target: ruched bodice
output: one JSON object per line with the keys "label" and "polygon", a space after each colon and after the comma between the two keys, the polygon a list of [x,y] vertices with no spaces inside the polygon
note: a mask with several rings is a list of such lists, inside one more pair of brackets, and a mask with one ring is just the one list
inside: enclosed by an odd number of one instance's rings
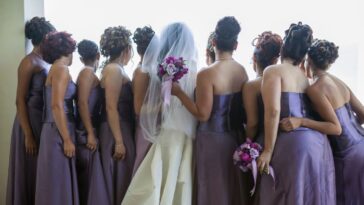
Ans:
{"label": "ruched bodice", "polygon": [[41,110],[43,109],[43,104],[44,106],[43,99],[43,94],[44,84],[48,73],[48,69],[42,69],[42,70],[34,74],[33,75],[31,80],[28,94],[27,101],[28,106],[34,108]]}
{"label": "ruched bodice", "polygon": [[333,150],[336,156],[341,154],[339,153],[349,149],[354,145],[355,145],[364,140],[364,130],[361,126],[353,112],[349,103],[348,103],[335,110],[335,112],[340,123],[342,128],[342,132],[341,135],[337,136],[330,136],[329,139]]}
{"label": "ruched bodice", "polygon": [[[91,119],[92,122],[94,126],[97,124],[100,119],[101,111],[102,91],[100,85],[95,86],[97,87],[92,88],[89,96],[88,103],[88,107]],[[78,115],[78,127],[79,129],[83,129],[83,124],[80,115]]]}
{"label": "ruched bodice", "polygon": [[312,118],[313,114],[310,101],[308,97],[305,93],[284,92],[282,92],[281,95],[281,109],[280,118],[282,119],[288,117],[297,117]]}
{"label": "ruched bodice", "polygon": [[[120,120],[130,122],[134,122],[134,117],[133,98],[132,86],[131,82],[126,82],[128,83],[123,84],[121,89],[117,107],[120,118]],[[105,121],[107,120],[106,104],[105,93],[105,89],[102,89],[103,100],[102,105],[102,113],[101,111],[102,116],[102,120]]]}
{"label": "ruched bodice", "polygon": [[[76,85],[71,81],[69,81],[67,89],[64,98],[64,110],[68,119],[73,121],[74,117],[74,101],[76,94]],[[44,109],[44,122],[54,122],[54,119],[52,111],[52,86],[45,86],[44,95],[44,100],[45,104]]]}
{"label": "ruched bodice", "polygon": [[244,115],[243,116],[242,99],[240,91],[239,93],[236,93],[224,95],[214,95],[212,109],[209,120],[206,122],[200,122],[198,129],[200,131],[223,132],[226,132],[237,129],[242,126]]}

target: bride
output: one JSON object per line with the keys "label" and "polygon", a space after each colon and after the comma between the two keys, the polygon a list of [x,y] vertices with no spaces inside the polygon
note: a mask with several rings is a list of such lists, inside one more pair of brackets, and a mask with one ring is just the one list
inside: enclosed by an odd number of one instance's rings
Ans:
{"label": "bride", "polygon": [[148,47],[145,54],[142,65],[142,70],[150,75],[150,81],[146,96],[140,114],[140,121],[142,129],[146,138],[153,143],[148,153],[141,164],[134,177],[123,200],[122,205],[188,205],[192,203],[192,188],[193,184],[192,177],[193,172],[192,157],[193,139],[195,135],[196,121],[192,115],[185,109],[177,98],[172,97],[168,106],[164,105],[161,95],[161,81],[157,75],[158,65],[168,56],[181,57],[186,60],[186,64],[189,69],[188,73],[179,82],[182,89],[192,98],[194,92],[197,69],[197,50],[195,45],[193,36],[189,28],[184,23],[174,23],[167,26],[160,35],[160,39],[155,35]]}

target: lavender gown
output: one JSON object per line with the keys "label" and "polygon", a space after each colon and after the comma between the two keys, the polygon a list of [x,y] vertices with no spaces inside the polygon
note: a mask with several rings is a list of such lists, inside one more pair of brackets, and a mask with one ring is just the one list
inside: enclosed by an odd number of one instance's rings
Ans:
{"label": "lavender gown", "polygon": [[[24,135],[18,119],[19,118],[15,117],[12,133],[11,141],[8,177],[8,181],[6,199],[6,205],[33,205],[35,198],[35,189],[37,161],[37,156],[32,156],[25,153],[25,144]],[[32,76],[29,93],[27,99],[27,106],[30,124],[33,132],[33,135],[39,148],[39,144],[42,126],[43,106],[43,93],[44,83],[49,69],[43,69]]]}
{"label": "lavender gown", "polygon": [[[273,168],[275,173],[275,181],[274,183],[272,177],[264,174],[261,178],[259,197],[259,204],[266,205],[336,205],[335,182],[335,172],[332,152],[327,137],[320,133],[311,129],[302,127],[290,132],[279,132],[277,138],[271,162]],[[283,92],[281,98],[281,112],[280,119],[291,116],[311,118],[310,104],[308,98],[305,94],[301,93]]]}
{"label": "lavender gown", "polygon": [[[134,131],[134,119],[133,96],[131,82],[123,84],[118,103],[118,109],[120,121],[120,125],[124,143],[126,150],[126,155],[124,160],[115,161],[112,157],[114,150],[114,144],[115,144],[112,132],[107,121],[105,102],[103,102],[102,109],[101,123],[100,127],[99,140],[100,158],[97,157],[93,162],[92,178],[88,200],[88,205],[120,205],[123,199],[131,180],[135,156]],[[102,98],[105,99],[104,95]]]}
{"label": "lavender gown", "polygon": [[356,117],[353,113],[350,104],[345,104],[345,105],[335,110],[337,116],[342,128],[342,133],[338,136],[330,136],[329,139],[330,140],[334,155],[336,177],[337,199],[337,205],[360,205],[364,204],[364,130],[358,122]]}
{"label": "lavender gown", "polygon": [[[77,116],[76,145],[77,143],[76,150],[76,163],[78,183],[80,202],[81,205],[87,205],[87,200],[89,188],[89,184],[91,179],[92,163],[94,153],[95,154],[99,154],[97,151],[93,152],[86,147],[87,141],[87,133],[86,129],[83,124],[80,115]],[[101,89],[100,85],[98,85],[92,89],[88,101],[89,111],[93,127],[97,136],[97,129],[99,125],[100,116],[101,98]]]}
{"label": "lavender gown", "polygon": [[196,170],[197,190],[197,205],[242,205],[247,204],[247,198],[248,188],[242,186],[242,173],[233,163],[232,155],[239,144],[239,135],[237,134],[242,125],[243,114],[241,93],[235,94],[221,95],[214,95],[212,111],[210,118],[207,122],[200,122],[197,131],[195,143]]}
{"label": "lavender gown", "polygon": [[136,156],[133,171],[133,176],[139,167],[141,163],[145,157],[148,151],[151,146],[151,142],[145,139],[144,134],[142,128],[140,124],[139,118],[140,117],[136,116],[136,123],[135,138],[136,152]]}
{"label": "lavender gown", "polygon": [[[63,141],[53,117],[51,106],[52,96],[52,86],[46,86],[44,96],[45,101],[44,112],[44,121],[41,136],[37,172],[35,205],[78,205],[79,201],[76,170],[75,162],[75,158],[67,158],[64,154],[63,145]],[[64,108],[67,118],[69,133],[73,142],[75,143],[74,104],[73,103],[76,92],[76,85],[70,80],[65,95],[64,104]]]}

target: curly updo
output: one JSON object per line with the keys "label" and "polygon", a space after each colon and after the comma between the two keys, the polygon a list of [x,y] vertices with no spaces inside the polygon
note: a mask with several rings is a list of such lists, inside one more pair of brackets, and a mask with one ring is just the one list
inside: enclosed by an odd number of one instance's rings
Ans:
{"label": "curly updo", "polygon": [[48,33],[56,30],[52,24],[48,21],[46,21],[44,17],[33,17],[32,19],[26,22],[25,27],[25,37],[31,40],[33,45],[36,46],[37,46],[41,43],[44,38]]}
{"label": "curly updo", "polygon": [[133,37],[133,41],[137,44],[137,51],[139,55],[144,55],[147,48],[155,33],[151,27],[150,26],[146,26],[142,28],[137,28],[134,33]]}
{"label": "curly updo", "polygon": [[99,49],[96,43],[92,41],[88,40],[82,40],[82,41],[78,43],[77,47],[79,55],[81,56],[84,61],[95,61],[97,56],[99,52]]}
{"label": "curly updo", "polygon": [[260,68],[264,70],[267,66],[272,65],[276,59],[280,56],[280,52],[283,41],[281,37],[277,34],[275,34],[270,31],[265,31],[256,38],[253,40],[252,45],[255,46],[254,54],[253,54],[256,61]]}
{"label": "curly updo", "polygon": [[108,58],[112,60],[120,56],[122,52],[130,46],[131,46],[131,41],[130,36],[132,35],[131,32],[124,27],[122,26],[118,26],[116,27],[110,27],[106,29],[105,30],[101,37],[100,43],[100,47],[101,53],[103,56]]}
{"label": "curly updo", "polygon": [[239,32],[240,33],[241,29],[240,25],[236,19],[232,16],[227,16],[229,17],[225,17],[218,21],[217,25],[215,29],[215,35],[214,39],[216,44],[217,49],[223,51],[233,51],[236,44],[237,42]]}
{"label": "curly updo", "polygon": [[282,58],[289,58],[293,60],[293,64],[296,65],[300,64],[304,58],[313,40],[313,35],[312,37],[313,32],[310,26],[303,24],[300,22],[297,24],[291,24],[288,30],[285,31],[285,36],[283,40],[284,41],[282,47],[281,54]]}
{"label": "curly updo", "polygon": [[338,57],[339,57],[338,52],[339,47],[334,44],[334,43],[324,40],[315,40],[314,42],[308,50],[308,56],[312,61],[317,68],[319,69],[326,70],[329,66],[330,65],[334,63]]}
{"label": "curly updo", "polygon": [[75,51],[76,47],[76,41],[72,38],[70,33],[65,32],[52,32],[48,34],[47,34],[44,40],[41,45],[41,50],[43,57],[43,59],[47,62],[51,64],[55,61],[63,56],[67,56]]}
{"label": "curly updo", "polygon": [[208,54],[213,62],[216,60],[216,56],[213,48],[213,39],[215,38],[215,34],[213,31],[209,36],[206,49],[208,53]]}

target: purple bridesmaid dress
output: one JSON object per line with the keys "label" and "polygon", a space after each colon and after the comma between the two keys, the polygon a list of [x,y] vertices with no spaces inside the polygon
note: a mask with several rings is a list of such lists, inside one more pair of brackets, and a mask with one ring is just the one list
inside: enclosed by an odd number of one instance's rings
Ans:
{"label": "purple bridesmaid dress", "polygon": [[[79,205],[79,201],[76,170],[75,158],[70,159],[64,155],[63,145],[63,141],[53,117],[51,105],[52,97],[52,86],[46,86],[44,96],[45,101],[44,120],[41,136],[37,172],[36,188],[35,205]],[[76,85],[70,80],[65,95],[64,108],[67,119],[69,132],[72,140],[75,144],[75,133],[74,110],[74,100],[76,92]]]}
{"label": "purple bridesmaid dress", "polygon": [[[271,161],[271,165],[274,169],[275,181],[273,181],[272,177],[265,174],[261,175],[259,195],[259,204],[266,205],[336,205],[335,180],[335,171],[332,153],[329,142],[326,136],[314,130],[307,128],[301,127],[289,132],[278,132],[275,146]],[[311,118],[310,103],[306,94],[289,92],[282,92],[281,101],[281,111],[280,118],[290,117],[302,117]]]}
{"label": "purple bridesmaid dress", "polygon": [[[135,125],[134,119],[133,96],[131,82],[123,84],[118,103],[118,109],[120,121],[120,125],[124,143],[126,150],[126,155],[124,160],[115,161],[113,158],[114,147],[115,141],[110,127],[107,121],[107,115],[104,101],[102,105],[101,120],[99,136],[99,145],[100,157],[94,157],[92,175],[88,200],[88,205],[120,205],[131,181],[133,168],[135,157],[134,131]],[[105,96],[102,97],[105,102]],[[102,89],[103,93],[104,96],[104,89]]]}
{"label": "purple bridesmaid dress", "polygon": [[[76,164],[78,183],[79,192],[80,200],[80,205],[86,205],[91,177],[92,166],[93,156],[95,154],[99,154],[98,151],[93,152],[86,147],[87,141],[87,133],[86,129],[83,124],[79,114],[77,117],[76,142]],[[95,133],[97,137],[97,130],[99,126],[101,102],[101,89],[100,84],[92,89],[89,98],[88,103],[90,116]]]}
{"label": "purple bridesmaid dress", "polygon": [[243,116],[242,100],[241,93],[221,95],[214,95],[212,111],[208,122],[200,122],[197,131],[195,143],[196,170],[197,198],[197,205],[241,205],[248,204],[248,187],[242,186],[246,181],[242,179],[242,172],[234,165],[232,156],[235,150],[239,145],[239,137],[242,137],[238,133],[242,128]]}
{"label": "purple bridesmaid dress", "polygon": [[329,139],[330,140],[334,155],[335,168],[336,174],[337,202],[338,205],[360,205],[364,204],[364,130],[358,122],[356,117],[353,113],[350,104],[345,104],[345,105],[335,110],[337,116],[342,128],[342,133],[338,136],[330,136]]}
{"label": "purple bridesmaid dress", "polygon": [[[25,153],[25,142],[24,135],[17,117],[15,117],[12,133],[11,142],[9,163],[7,191],[6,198],[6,205],[34,205],[35,196],[35,192],[37,160],[37,156],[32,156]],[[44,69],[33,75],[30,84],[29,93],[27,99],[27,105],[29,120],[33,133],[36,142],[39,148],[39,144],[42,126],[43,108],[43,93],[44,83],[48,73],[48,69]]]}
{"label": "purple bridesmaid dress", "polygon": [[133,171],[133,177],[136,172],[147,153],[151,145],[151,141],[150,143],[147,139],[145,139],[143,130],[142,130],[138,116],[136,116],[136,125],[135,136],[136,152],[136,156]]}

